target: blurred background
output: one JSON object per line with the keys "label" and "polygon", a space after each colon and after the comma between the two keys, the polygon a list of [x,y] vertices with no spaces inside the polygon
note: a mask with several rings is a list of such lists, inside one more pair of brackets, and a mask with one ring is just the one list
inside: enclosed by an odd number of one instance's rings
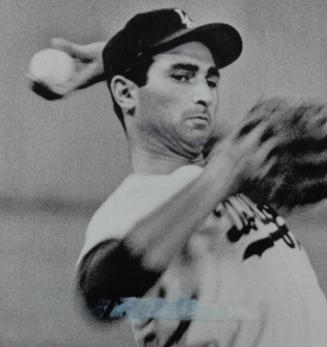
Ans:
{"label": "blurred background", "polygon": [[[95,324],[84,318],[74,301],[74,266],[83,242],[84,235],[89,219],[97,208],[130,171],[127,148],[123,132],[113,113],[106,85],[102,83],[59,101],[45,101],[30,90],[25,76],[31,56],[37,51],[48,47],[51,37],[64,37],[78,43],[106,40],[118,30],[134,13],[162,7],[181,7],[197,22],[224,21],[238,28],[244,40],[244,50],[240,59],[222,72],[220,117],[225,118],[227,128],[237,122],[261,95],[314,96],[327,99],[327,0],[175,0],[0,0],[0,27],[2,46],[0,58],[0,300],[0,346],[48,347],[63,346],[134,346],[127,324],[112,327]],[[323,289],[327,294],[327,227],[326,202],[297,211],[289,217],[289,223],[307,249]]]}

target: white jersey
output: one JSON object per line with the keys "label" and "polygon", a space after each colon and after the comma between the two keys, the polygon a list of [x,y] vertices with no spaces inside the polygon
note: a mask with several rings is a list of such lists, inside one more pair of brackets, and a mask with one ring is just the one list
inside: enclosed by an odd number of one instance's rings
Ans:
{"label": "white jersey", "polygon": [[[218,206],[199,227],[179,254],[175,256],[168,268],[152,289],[146,294],[144,299],[157,302],[155,319],[140,316],[130,317],[138,346],[241,347],[321,347],[326,346],[327,336],[327,303],[305,251],[286,226],[284,220],[268,206],[258,206],[245,196],[241,194],[229,198]],[[99,210],[91,221],[79,260],[90,250],[101,242],[106,240],[123,238],[137,221],[152,211],[201,173],[202,169],[196,166],[185,166],[168,175],[143,176],[134,174],[128,177]],[[187,220],[187,214],[180,217]],[[202,201],[195,201],[197,205]]]}

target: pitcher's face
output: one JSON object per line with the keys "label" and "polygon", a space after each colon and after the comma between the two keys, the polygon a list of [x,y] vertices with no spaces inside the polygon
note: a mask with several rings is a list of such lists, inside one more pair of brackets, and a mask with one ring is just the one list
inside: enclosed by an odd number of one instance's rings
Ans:
{"label": "pitcher's face", "polygon": [[147,84],[139,88],[137,120],[139,129],[145,137],[149,136],[158,141],[166,147],[175,152],[182,155],[193,155],[201,153],[203,146],[213,132],[219,103],[218,85],[219,81],[219,73],[210,50],[203,44],[199,42],[189,42],[154,56],[154,61],[148,72]]}

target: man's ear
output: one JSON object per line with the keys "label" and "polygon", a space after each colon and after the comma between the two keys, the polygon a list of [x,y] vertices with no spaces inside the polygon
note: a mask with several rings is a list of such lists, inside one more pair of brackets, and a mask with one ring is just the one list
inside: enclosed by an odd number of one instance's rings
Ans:
{"label": "man's ear", "polygon": [[121,75],[117,75],[112,78],[110,83],[110,87],[114,98],[117,103],[124,111],[128,112],[135,108],[136,104],[137,86],[134,82]]}

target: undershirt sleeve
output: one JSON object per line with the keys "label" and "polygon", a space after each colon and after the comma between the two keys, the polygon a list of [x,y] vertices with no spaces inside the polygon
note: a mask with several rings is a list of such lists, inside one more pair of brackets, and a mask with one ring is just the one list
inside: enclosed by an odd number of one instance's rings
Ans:
{"label": "undershirt sleeve", "polygon": [[110,320],[110,313],[115,306],[121,303],[122,299],[133,297],[142,297],[156,282],[159,278],[161,274],[158,272],[146,270],[142,265],[139,257],[133,256],[122,240],[108,240],[98,245],[89,252],[83,259],[78,269],[78,288],[88,309],[95,318],[99,320]]}

